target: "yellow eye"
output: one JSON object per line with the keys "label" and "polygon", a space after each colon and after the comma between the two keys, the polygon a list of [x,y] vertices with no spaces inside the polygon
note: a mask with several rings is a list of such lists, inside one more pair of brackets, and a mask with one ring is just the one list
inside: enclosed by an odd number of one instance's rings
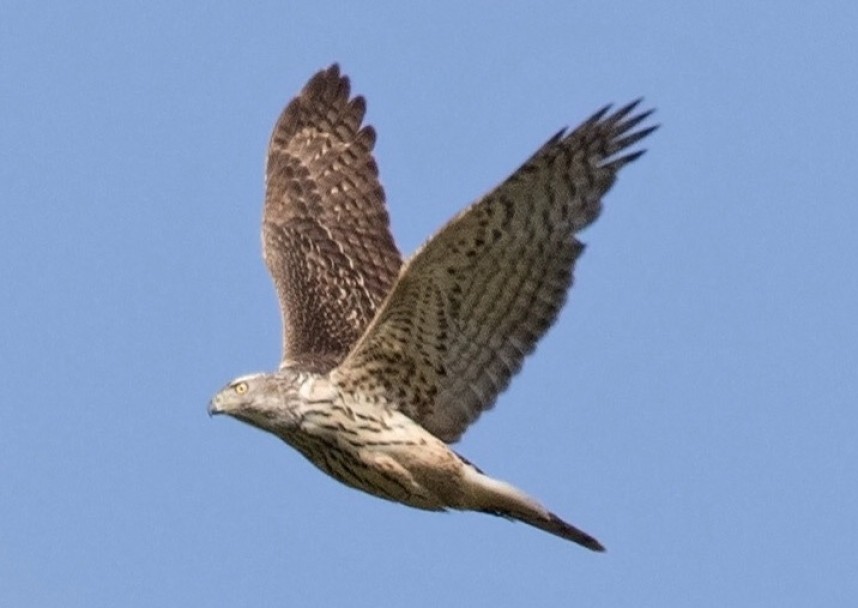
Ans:
{"label": "yellow eye", "polygon": [[246,393],[248,389],[248,386],[246,382],[241,382],[234,386],[234,391],[238,394],[240,395]]}

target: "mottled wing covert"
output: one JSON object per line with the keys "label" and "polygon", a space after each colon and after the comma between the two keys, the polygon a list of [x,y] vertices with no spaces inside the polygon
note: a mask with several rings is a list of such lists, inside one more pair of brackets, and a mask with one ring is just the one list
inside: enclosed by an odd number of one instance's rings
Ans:
{"label": "mottled wing covert", "polygon": [[505,182],[453,219],[412,257],[370,326],[340,366],[331,372],[339,384],[363,397],[397,407],[439,438],[454,443],[483,410],[489,409],[556,318],[571,284],[574,263],[584,247],[573,235],[596,219],[601,211],[601,198],[613,184],[619,170],[644,152],[620,153],[652,132],[656,127],[633,131],[651,112],[633,115],[637,101],[611,114],[605,107],[573,131],[557,133]]}

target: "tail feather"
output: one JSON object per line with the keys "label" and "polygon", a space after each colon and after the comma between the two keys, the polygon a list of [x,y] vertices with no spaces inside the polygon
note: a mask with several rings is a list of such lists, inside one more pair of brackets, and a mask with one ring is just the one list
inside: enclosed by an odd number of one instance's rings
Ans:
{"label": "tail feather", "polygon": [[471,465],[465,472],[465,477],[468,481],[477,505],[472,504],[470,508],[527,524],[557,536],[576,543],[593,551],[604,552],[605,548],[597,539],[562,519],[510,484],[488,477]]}
{"label": "tail feather", "polygon": [[591,550],[599,552],[604,552],[605,548],[597,539],[576,527],[563,520],[553,513],[549,512],[547,518],[538,516],[510,513],[509,517],[513,519],[518,520],[562,538],[572,541]]}

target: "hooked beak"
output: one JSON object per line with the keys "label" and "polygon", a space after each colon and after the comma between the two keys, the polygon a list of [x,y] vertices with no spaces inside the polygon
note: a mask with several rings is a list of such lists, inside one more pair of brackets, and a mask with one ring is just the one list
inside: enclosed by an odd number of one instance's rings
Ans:
{"label": "hooked beak", "polygon": [[219,396],[216,396],[209,402],[207,410],[210,417],[221,414],[224,412],[219,408],[220,401]]}

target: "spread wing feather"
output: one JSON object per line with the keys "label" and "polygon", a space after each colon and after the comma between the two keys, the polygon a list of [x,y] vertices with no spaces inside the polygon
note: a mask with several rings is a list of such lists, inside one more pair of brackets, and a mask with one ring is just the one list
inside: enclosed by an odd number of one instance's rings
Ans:
{"label": "spread wing feather", "polygon": [[397,276],[402,263],[391,234],[383,189],[379,183],[377,166],[372,155],[376,134],[371,126],[361,126],[365,112],[365,100],[359,96],[350,99],[350,82],[335,65],[316,74],[279,117],[270,139],[266,171],[266,193],[262,226],[263,254],[278,294],[283,320],[283,366],[297,363],[316,372],[326,372],[340,362],[367,326]]}
{"label": "spread wing feather", "polygon": [[574,234],[595,220],[601,211],[601,197],[612,187],[619,169],[638,158],[643,151],[622,154],[623,150],[649,135],[656,127],[633,131],[652,111],[633,115],[637,101],[611,113],[606,106],[570,133],[560,132],[543,145],[524,165],[498,187],[457,216],[423,246],[408,263],[369,327],[332,376],[341,386],[367,399],[398,408],[444,441],[453,442],[492,404],[555,320],[572,283],[574,265],[583,248]]}

